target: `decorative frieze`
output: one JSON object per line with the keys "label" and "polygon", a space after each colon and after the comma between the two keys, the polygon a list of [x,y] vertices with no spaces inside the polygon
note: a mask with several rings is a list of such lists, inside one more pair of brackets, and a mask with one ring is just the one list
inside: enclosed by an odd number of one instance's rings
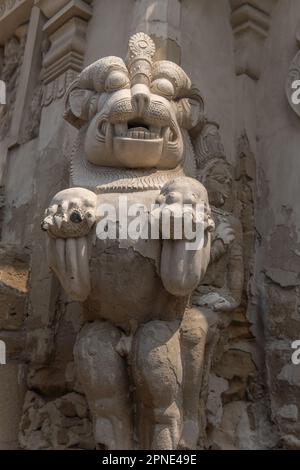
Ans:
{"label": "decorative frieze", "polygon": [[0,141],[8,137],[15,112],[17,99],[18,85],[20,82],[20,78],[27,32],[23,30],[23,35],[18,39],[17,37],[13,36],[8,40],[6,42],[3,49],[3,60],[1,70],[1,79],[6,85],[6,105],[0,111]]}
{"label": "decorative frieze", "polygon": [[42,106],[46,106],[50,105],[53,100],[59,99],[63,97],[68,86],[72,83],[78,73],[72,70],[68,70],[59,77],[45,85],[44,87],[42,99]]}
{"label": "decorative frieze", "polygon": [[270,14],[277,0],[270,0],[264,1],[252,0],[248,1],[244,0],[230,0],[232,10],[231,21],[235,42],[236,68],[236,74],[239,75],[245,74],[254,80],[258,80],[260,76],[262,57],[262,51],[265,40],[267,36],[270,25]]}
{"label": "decorative frieze", "polygon": [[92,10],[88,3],[81,0],[72,0],[68,2],[64,1],[51,2],[51,9],[49,2],[42,1],[38,3],[42,9],[49,18],[43,29],[49,40],[50,46],[44,56],[43,63],[43,75],[44,89],[42,102],[44,106],[48,105],[54,100],[63,96],[67,87],[78,73],[82,70],[85,50],[86,31],[88,22],[92,15]]}
{"label": "decorative frieze", "polygon": [[2,139],[7,138],[7,144],[9,148],[13,146],[32,139],[38,135],[40,111],[40,89],[39,78],[41,67],[41,56],[42,28],[44,20],[42,13],[33,0],[0,0],[0,43],[3,47],[2,67],[0,71],[2,80],[6,83],[7,99],[7,107],[1,112],[0,121],[0,135]]}
{"label": "decorative frieze", "polygon": [[13,115],[12,123],[10,131],[10,138],[9,145],[10,147],[14,145],[26,142],[38,136],[39,130],[41,107],[41,89],[40,74],[42,58],[42,28],[45,20],[39,8],[34,6],[31,11],[30,19],[27,36],[20,73],[19,85],[17,89],[15,111]]}
{"label": "decorative frieze", "polygon": [[0,45],[4,45],[5,42],[10,38],[12,34],[21,24],[25,23],[29,19],[31,10],[35,0],[0,0]]}

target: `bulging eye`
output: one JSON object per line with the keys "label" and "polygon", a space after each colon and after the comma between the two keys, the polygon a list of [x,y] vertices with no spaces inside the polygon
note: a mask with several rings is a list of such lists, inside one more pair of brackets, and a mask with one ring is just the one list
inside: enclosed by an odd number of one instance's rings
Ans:
{"label": "bulging eye", "polygon": [[116,90],[122,89],[126,87],[129,87],[129,79],[125,72],[119,70],[115,70],[115,71],[110,72],[107,78],[106,77],[105,88],[106,92],[112,92]]}
{"label": "bulging eye", "polygon": [[70,216],[70,221],[76,224],[78,224],[82,222],[82,218],[80,213],[77,211],[73,211]]}
{"label": "bulging eye", "polygon": [[167,98],[167,99],[171,99],[175,96],[174,95],[175,92],[173,84],[168,80],[164,78],[159,78],[155,80],[154,80],[151,85],[151,91],[154,93]]}

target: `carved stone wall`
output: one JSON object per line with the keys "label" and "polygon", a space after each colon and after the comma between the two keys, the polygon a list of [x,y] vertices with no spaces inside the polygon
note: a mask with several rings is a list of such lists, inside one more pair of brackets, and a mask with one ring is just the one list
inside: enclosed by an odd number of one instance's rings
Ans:
{"label": "carved stone wall", "polygon": [[[107,55],[125,57],[129,35],[141,31],[150,34],[157,46],[157,59],[165,58],[180,64],[200,91],[205,103],[206,119],[190,136],[194,145],[198,180],[207,185],[216,227],[210,265],[205,278],[192,297],[194,308],[204,311],[209,324],[203,379],[199,401],[199,449],[241,449],[300,448],[300,366],[292,363],[292,342],[300,339],[299,290],[300,255],[299,176],[300,123],[297,106],[292,106],[289,92],[292,80],[297,77],[298,32],[300,17],[299,0],[161,0],[154,5],[149,0],[114,0],[114,9],[111,0],[15,0],[0,2],[0,78],[7,83],[7,106],[0,109],[0,298],[0,340],[7,342],[8,366],[0,366],[0,448],[51,449],[92,449],[96,447],[91,412],[75,370],[73,352],[75,341],[84,324],[83,305],[67,297],[54,274],[49,269],[45,254],[45,241],[40,225],[45,208],[56,193],[70,186],[69,171],[72,148],[78,132],[62,119],[66,89],[85,66]],[[212,189],[216,179],[229,189]],[[215,196],[226,191],[225,204]]]}

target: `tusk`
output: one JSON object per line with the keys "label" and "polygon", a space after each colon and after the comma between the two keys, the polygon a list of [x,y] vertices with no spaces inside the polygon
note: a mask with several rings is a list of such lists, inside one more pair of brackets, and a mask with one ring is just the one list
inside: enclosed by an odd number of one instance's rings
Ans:
{"label": "tusk", "polygon": [[76,241],[74,238],[70,238],[66,240],[66,265],[67,277],[71,285],[74,285],[75,289],[75,292],[78,288],[79,280],[78,265],[76,253]]}
{"label": "tusk", "polygon": [[49,266],[50,266],[57,276],[67,294],[74,300],[84,302],[88,296],[91,290],[89,266],[89,258],[87,238],[85,237],[74,239],[75,238],[63,239],[54,239],[48,236],[47,237],[47,253]]}
{"label": "tusk", "polygon": [[57,269],[60,277],[62,281],[63,286],[66,286],[66,268],[65,249],[65,245],[66,243],[64,239],[59,239],[59,238],[55,240],[56,246],[56,259]]}
{"label": "tusk", "polygon": [[91,290],[90,276],[89,263],[89,257],[88,248],[87,237],[83,237],[78,239],[77,240],[77,257],[80,275],[80,281],[83,289],[86,293],[86,297],[88,296]]}

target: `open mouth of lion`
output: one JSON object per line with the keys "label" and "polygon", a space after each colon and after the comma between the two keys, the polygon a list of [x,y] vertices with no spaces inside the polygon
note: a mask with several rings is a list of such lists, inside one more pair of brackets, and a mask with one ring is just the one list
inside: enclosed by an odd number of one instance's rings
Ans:
{"label": "open mouth of lion", "polygon": [[159,162],[163,152],[164,146],[175,146],[178,139],[177,133],[168,126],[161,127],[152,125],[142,119],[138,121],[134,120],[112,124],[107,121],[103,121],[99,127],[101,133],[107,140],[108,134],[112,140],[113,150],[119,161],[127,167],[132,168],[142,167],[147,168],[155,167]]}
{"label": "open mouth of lion", "polygon": [[123,122],[111,124],[106,120],[102,121],[99,126],[99,130],[103,137],[107,136],[108,127],[112,127],[113,134],[114,138],[121,139],[130,139],[146,141],[157,141],[162,139],[170,143],[175,143],[178,137],[176,131],[169,126],[161,127],[152,125],[141,119],[140,121],[132,120],[127,122]]}

